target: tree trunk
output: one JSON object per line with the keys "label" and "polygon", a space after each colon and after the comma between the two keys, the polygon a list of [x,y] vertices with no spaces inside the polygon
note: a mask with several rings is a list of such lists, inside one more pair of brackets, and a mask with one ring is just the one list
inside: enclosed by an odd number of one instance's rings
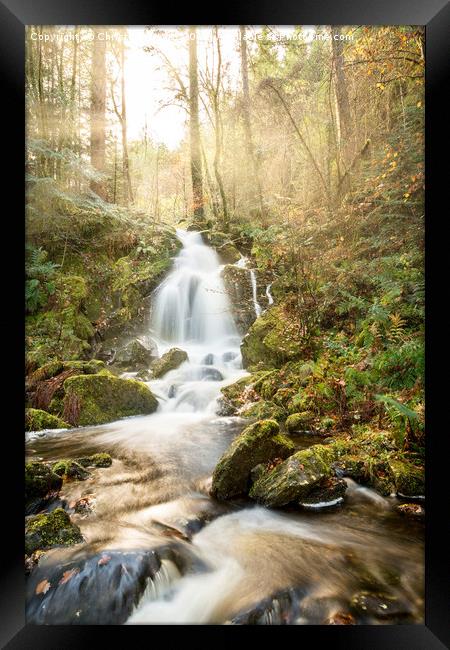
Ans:
{"label": "tree trunk", "polygon": [[[90,134],[90,152],[91,164],[94,169],[100,173],[105,173],[105,151],[106,147],[105,124],[106,92],[106,45],[105,41],[98,38],[100,32],[99,28],[94,28],[94,34],[92,64],[91,93]],[[103,199],[106,199],[106,190],[104,180],[92,180],[90,184],[90,189]]]}
{"label": "tree trunk", "polygon": [[[250,99],[249,90],[248,71],[247,50],[245,26],[240,25],[240,32],[241,69],[243,96],[243,113],[244,131],[245,145],[248,161],[252,168],[256,190],[256,197],[258,205],[258,209],[260,218],[264,219],[264,208],[261,183],[260,181],[259,166],[255,153],[252,135],[250,109]],[[254,192],[249,192],[249,194],[254,196]]]}
{"label": "tree trunk", "polygon": [[189,102],[190,124],[191,175],[192,179],[193,202],[192,211],[195,220],[201,222],[204,218],[204,207],[202,177],[202,171],[200,139],[198,95],[198,80],[196,31],[195,27],[189,27]]}
{"label": "tree trunk", "polygon": [[125,48],[124,41],[122,38],[121,45],[121,88],[122,110],[121,118],[122,136],[123,160],[123,172],[125,188],[125,203],[133,202],[134,201],[131,182],[129,161],[127,137],[127,117],[125,91],[125,73],[124,69],[125,65]]}
{"label": "tree trunk", "polygon": [[350,106],[344,70],[343,47],[343,42],[334,38],[335,35],[340,36],[341,32],[340,28],[334,27],[332,30],[332,62],[333,66],[336,96],[336,105],[338,117],[337,123],[338,127],[338,143],[344,165],[346,167],[351,157],[352,149],[351,135],[352,137]]}

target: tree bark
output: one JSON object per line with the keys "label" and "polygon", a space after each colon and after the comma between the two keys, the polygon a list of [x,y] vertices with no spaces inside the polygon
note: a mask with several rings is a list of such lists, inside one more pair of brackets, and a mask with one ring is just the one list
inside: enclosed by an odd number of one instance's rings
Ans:
{"label": "tree bark", "polygon": [[351,134],[352,136],[350,105],[348,95],[344,69],[343,46],[343,42],[334,38],[335,35],[340,37],[341,29],[335,26],[332,30],[332,62],[334,74],[336,97],[336,103],[338,118],[337,122],[338,126],[338,143],[344,165],[346,167],[351,156],[352,149]]}
{"label": "tree bark", "polygon": [[[106,138],[105,131],[106,87],[106,42],[99,39],[100,28],[94,28],[93,52],[92,59],[91,94],[90,131],[90,155],[92,167],[99,173],[105,173]],[[106,190],[104,180],[92,180],[90,184],[90,189],[103,199],[106,199]]]}
{"label": "tree bark", "polygon": [[198,96],[198,73],[196,31],[195,27],[189,27],[189,102],[190,124],[191,175],[192,179],[193,202],[192,211],[195,220],[202,221],[204,217],[204,207],[200,139],[199,117]]}

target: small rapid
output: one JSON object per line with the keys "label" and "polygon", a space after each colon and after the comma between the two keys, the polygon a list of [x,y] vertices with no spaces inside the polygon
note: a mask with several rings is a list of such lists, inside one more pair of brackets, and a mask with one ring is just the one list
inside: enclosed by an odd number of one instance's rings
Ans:
{"label": "small rapid", "polygon": [[[128,418],[104,425],[34,435],[26,444],[29,459],[73,458],[101,451],[109,452],[114,460],[111,467],[93,471],[87,480],[66,482],[57,504],[66,508],[86,539],[85,545],[53,549],[43,557],[27,581],[27,622],[49,624],[255,623],[270,624],[322,624],[346,612],[355,593],[375,592],[379,595],[378,612],[362,611],[356,623],[423,622],[423,534],[419,522],[406,522],[394,511],[395,499],[383,497],[349,480],[344,504],[324,511],[268,510],[246,500],[222,504],[209,497],[211,475],[218,460],[247,422],[239,417],[221,417],[216,414],[220,388],[244,376],[238,334],[221,277],[221,262],[215,251],[203,244],[200,233],[177,231],[183,246],[170,272],[153,295],[149,335],[156,344],[160,355],[177,346],[189,356],[179,367],[147,383],[160,402],[156,413]],[[89,515],[76,513],[72,505],[86,494],[95,497],[95,508]],[[255,314],[261,311],[256,295],[256,278],[252,270]],[[46,581],[52,586],[43,594],[38,588]],[[238,265],[247,267],[244,257]]]}

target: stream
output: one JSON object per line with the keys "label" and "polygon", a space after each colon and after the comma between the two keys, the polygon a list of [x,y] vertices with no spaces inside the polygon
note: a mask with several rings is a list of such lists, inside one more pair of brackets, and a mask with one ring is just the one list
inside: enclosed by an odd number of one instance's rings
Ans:
{"label": "stream", "polygon": [[[54,507],[64,505],[81,531],[87,544],[57,548],[46,553],[27,580],[27,622],[43,624],[166,624],[189,623],[212,624],[322,624],[327,623],[392,624],[424,623],[423,523],[400,516],[394,508],[400,502],[394,497],[384,498],[350,480],[343,505],[333,508],[310,510],[268,510],[246,499],[220,503],[209,497],[210,477],[219,458],[248,421],[238,417],[219,417],[216,413],[220,388],[246,375],[240,355],[240,340],[220,274],[221,264],[215,251],[203,244],[199,233],[178,231],[183,247],[174,262],[172,271],[155,291],[149,336],[157,343],[159,355],[176,346],[188,352],[189,360],[160,379],[147,382],[160,404],[155,414],[129,418],[99,426],[31,434],[27,439],[27,458],[34,460],[73,458],[102,451],[110,453],[114,460],[110,468],[92,470],[88,480],[66,482]],[[88,514],[75,514],[72,503],[84,496],[90,497],[94,510]],[[37,596],[36,586],[46,579],[52,587]],[[311,445],[311,439],[298,437],[298,448]]]}

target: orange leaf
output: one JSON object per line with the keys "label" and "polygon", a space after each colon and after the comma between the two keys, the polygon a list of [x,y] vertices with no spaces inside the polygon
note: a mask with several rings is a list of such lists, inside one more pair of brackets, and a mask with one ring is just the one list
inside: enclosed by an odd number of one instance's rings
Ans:
{"label": "orange leaf", "polygon": [[99,567],[101,565],[106,565],[111,559],[111,557],[107,555],[103,555],[99,560],[98,563]]}
{"label": "orange leaf", "polygon": [[74,568],[72,569],[64,572],[62,577],[59,582],[60,585],[64,584],[69,581],[72,577],[78,573],[79,573],[79,569],[78,568]]}
{"label": "orange leaf", "polygon": [[35,593],[38,594],[45,594],[50,589],[51,585],[51,583],[46,579],[45,579],[40,582],[39,583],[36,587]]}

